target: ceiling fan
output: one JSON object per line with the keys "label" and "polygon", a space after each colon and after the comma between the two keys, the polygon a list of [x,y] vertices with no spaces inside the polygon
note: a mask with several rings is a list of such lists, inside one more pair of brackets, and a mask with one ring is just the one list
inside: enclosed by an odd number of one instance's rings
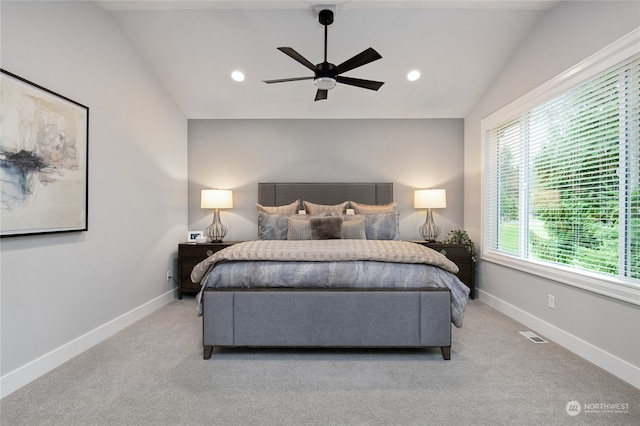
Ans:
{"label": "ceiling fan", "polygon": [[316,66],[290,47],[278,47],[279,50],[314,72],[314,76],[289,78],[263,81],[268,84],[304,80],[314,80],[314,84],[317,88],[315,101],[327,99],[328,90],[333,89],[337,83],[341,83],[358,87],[377,91],[384,83],[376,81],[353,78],[339,75],[351,70],[382,58],[381,55],[372,48],[367,49],[342,63],[337,66],[327,61],[327,29],[329,25],[333,23],[334,14],[332,10],[328,9],[324,9],[319,12],[318,17],[320,24],[324,25],[324,61]]}

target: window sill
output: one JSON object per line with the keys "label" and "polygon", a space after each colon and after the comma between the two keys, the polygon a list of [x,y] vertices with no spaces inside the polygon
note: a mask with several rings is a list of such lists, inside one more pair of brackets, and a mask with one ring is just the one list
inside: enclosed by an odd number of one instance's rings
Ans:
{"label": "window sill", "polygon": [[598,294],[619,300],[628,303],[640,306],[640,281],[631,279],[632,282],[627,282],[610,277],[591,274],[585,271],[565,267],[546,264],[532,260],[524,260],[512,256],[496,253],[490,253],[482,255],[482,260],[497,264],[544,278],[559,282]]}

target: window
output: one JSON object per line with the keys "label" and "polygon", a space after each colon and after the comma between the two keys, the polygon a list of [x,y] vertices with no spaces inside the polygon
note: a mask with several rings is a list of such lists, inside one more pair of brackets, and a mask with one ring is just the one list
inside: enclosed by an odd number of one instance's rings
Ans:
{"label": "window", "polygon": [[505,261],[547,272],[553,270],[566,273],[579,274],[592,280],[640,289],[640,56],[637,52],[597,73],[592,69],[603,62],[592,58],[590,67],[583,64],[571,76],[552,82],[537,94],[528,95],[515,106],[507,107],[483,121],[485,163],[484,174],[484,213],[483,252],[489,259]]}

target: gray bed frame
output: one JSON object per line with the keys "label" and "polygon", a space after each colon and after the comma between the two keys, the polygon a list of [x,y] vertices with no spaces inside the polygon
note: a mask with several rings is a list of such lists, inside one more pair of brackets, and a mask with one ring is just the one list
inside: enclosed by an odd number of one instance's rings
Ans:
{"label": "gray bed frame", "polygon": [[[209,360],[214,347],[254,347],[375,348],[415,348],[440,347],[444,359],[449,360],[451,355],[451,294],[449,288],[425,288],[394,290],[331,289],[327,290],[286,289],[226,289],[206,289],[203,293],[203,336],[204,358]],[[348,200],[369,204],[385,204],[393,201],[393,183],[259,183],[258,203],[268,206],[289,204],[298,199],[320,204],[336,204]]]}

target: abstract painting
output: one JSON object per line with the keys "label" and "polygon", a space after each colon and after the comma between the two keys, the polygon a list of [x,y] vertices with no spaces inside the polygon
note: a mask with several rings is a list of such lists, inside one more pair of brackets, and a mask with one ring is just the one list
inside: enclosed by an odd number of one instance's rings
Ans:
{"label": "abstract painting", "polygon": [[2,237],[60,232],[87,231],[88,201],[88,130],[89,108],[4,70],[0,70],[0,233]]}

